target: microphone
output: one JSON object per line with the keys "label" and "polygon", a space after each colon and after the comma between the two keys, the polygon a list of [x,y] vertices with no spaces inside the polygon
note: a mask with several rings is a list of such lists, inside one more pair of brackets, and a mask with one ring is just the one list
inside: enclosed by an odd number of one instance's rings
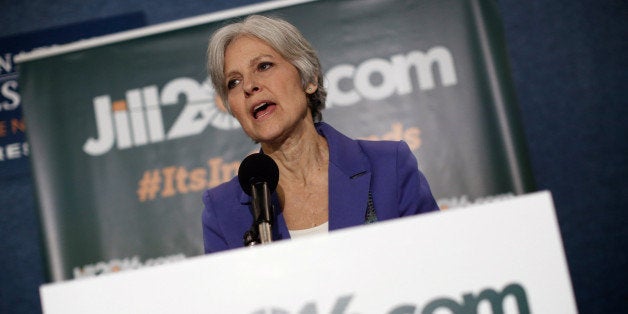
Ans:
{"label": "microphone", "polygon": [[262,153],[256,153],[248,156],[242,161],[238,171],[238,177],[241,187],[246,194],[250,196],[252,200],[251,205],[253,212],[254,220],[253,229],[244,234],[244,239],[245,245],[254,245],[256,241],[254,233],[256,224],[260,241],[262,244],[272,242],[271,226],[274,215],[270,200],[270,196],[275,190],[277,186],[279,178],[279,169],[273,159]]}

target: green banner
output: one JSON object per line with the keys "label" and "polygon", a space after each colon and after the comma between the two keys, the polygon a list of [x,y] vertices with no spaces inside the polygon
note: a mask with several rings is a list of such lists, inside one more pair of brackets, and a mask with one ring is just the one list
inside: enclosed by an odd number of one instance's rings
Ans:
{"label": "green banner", "polygon": [[203,191],[235,176],[241,159],[258,148],[241,130],[236,120],[219,105],[205,73],[205,52],[209,35],[228,18],[257,13],[279,16],[295,24],[319,51],[329,93],[322,119],[353,138],[405,140],[414,152],[442,209],[531,191],[533,187],[507,62],[496,3],[477,0],[365,1],[361,0],[323,1],[273,2],[198,18],[191,22],[148,28],[140,35],[101,38],[99,45],[78,45],[47,54],[22,56],[20,79],[32,158],[52,280],[61,280],[142,267],[202,254],[201,197]]}

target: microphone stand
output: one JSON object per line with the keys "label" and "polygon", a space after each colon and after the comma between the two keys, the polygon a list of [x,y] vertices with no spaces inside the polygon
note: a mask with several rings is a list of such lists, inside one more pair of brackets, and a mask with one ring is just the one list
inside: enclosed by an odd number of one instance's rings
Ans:
{"label": "microphone stand", "polygon": [[257,182],[252,184],[251,194],[252,200],[252,207],[255,218],[253,225],[244,235],[244,246],[253,246],[259,243],[264,244],[272,242],[272,227],[273,209],[270,200],[270,191],[267,182]]}

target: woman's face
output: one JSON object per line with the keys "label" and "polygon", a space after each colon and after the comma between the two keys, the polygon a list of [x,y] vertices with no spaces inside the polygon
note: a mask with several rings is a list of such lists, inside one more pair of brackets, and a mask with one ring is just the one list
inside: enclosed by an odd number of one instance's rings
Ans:
{"label": "woman's face", "polygon": [[[262,143],[266,142],[281,141],[300,129],[304,123],[313,123],[307,104],[306,93],[301,84],[301,80],[298,70],[271,47],[261,40],[255,37],[241,36],[230,43],[225,50],[225,59],[224,70],[228,101],[233,114],[240,123],[245,131],[252,139]],[[316,91],[316,86],[310,83],[308,93]]]}

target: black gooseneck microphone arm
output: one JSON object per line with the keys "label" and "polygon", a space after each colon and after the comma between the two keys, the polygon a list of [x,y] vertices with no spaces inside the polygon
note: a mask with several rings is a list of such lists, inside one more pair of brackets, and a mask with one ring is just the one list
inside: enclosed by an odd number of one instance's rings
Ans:
{"label": "black gooseneck microphone arm", "polygon": [[257,183],[253,183],[252,191],[253,207],[253,211],[259,214],[256,220],[258,228],[259,242],[263,244],[272,242],[272,234],[271,229],[272,227],[274,214],[270,198],[270,191],[267,182],[259,182]]}
{"label": "black gooseneck microphone arm", "polygon": [[262,153],[258,153],[247,156],[242,162],[238,171],[239,182],[244,192],[251,196],[251,206],[253,217],[253,223],[250,229],[246,231],[243,237],[244,246],[252,246],[258,244],[263,244],[272,242],[272,226],[274,222],[274,209],[271,203],[271,195],[277,187],[279,175],[279,171],[275,162],[268,156]]}

